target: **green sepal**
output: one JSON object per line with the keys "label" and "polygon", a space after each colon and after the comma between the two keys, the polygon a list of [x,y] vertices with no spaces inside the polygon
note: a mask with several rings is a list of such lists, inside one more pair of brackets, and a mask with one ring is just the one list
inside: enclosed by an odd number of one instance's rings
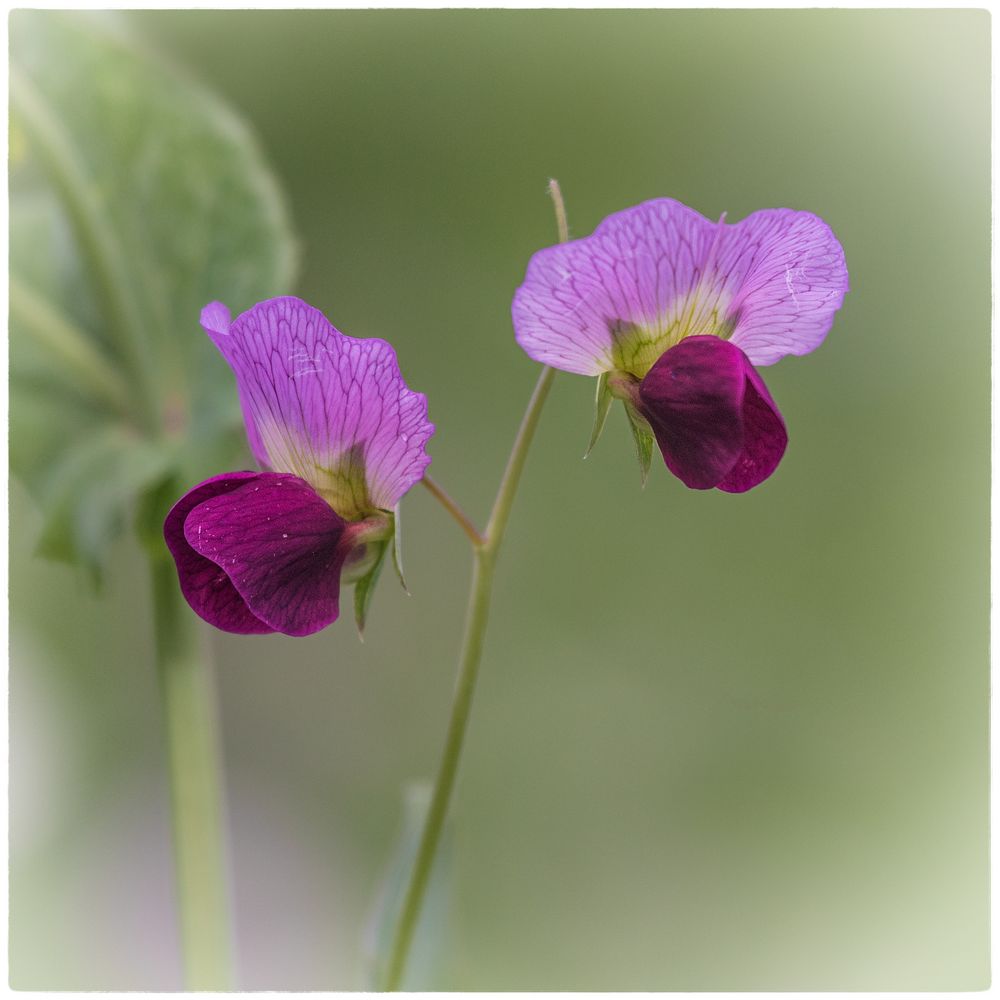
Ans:
{"label": "green sepal", "polygon": [[636,447],[637,456],[640,464],[642,486],[645,487],[651,463],[655,442],[655,438],[647,422],[629,401],[625,401],[625,406]]}
{"label": "green sepal", "polygon": [[588,457],[604,430],[611,404],[614,397],[608,385],[609,372],[602,372],[597,379],[594,422],[590,441],[584,459]]}
{"label": "green sepal", "polygon": [[368,543],[378,548],[377,554],[371,569],[354,584],[354,606],[356,623],[360,640],[364,642],[364,630],[367,618],[368,610],[375,587],[382,568],[389,545],[389,540]]}
{"label": "green sepal", "polygon": [[410,593],[404,577],[402,562],[400,504],[398,502],[392,513],[393,523],[392,554],[394,567],[403,589],[409,597]]}

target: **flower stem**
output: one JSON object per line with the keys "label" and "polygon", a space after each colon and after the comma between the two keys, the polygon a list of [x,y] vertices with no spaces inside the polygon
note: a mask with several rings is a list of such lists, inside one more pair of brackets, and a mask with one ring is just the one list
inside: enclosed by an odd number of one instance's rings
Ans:
{"label": "flower stem", "polygon": [[564,202],[559,183],[555,178],[550,178],[548,186],[548,191],[553,203],[556,216],[557,228],[560,243],[564,243],[569,241],[568,225]]}
{"label": "flower stem", "polygon": [[202,630],[181,599],[171,561],[155,557],[151,560],[156,660],[164,710],[172,810],[175,877],[186,988],[190,990],[226,990],[231,988],[231,953],[221,794],[221,772],[212,681],[202,647]]}
{"label": "flower stem", "polygon": [[[506,530],[519,482],[542,409],[555,376],[554,369],[543,367],[524,415],[502,478],[485,533],[474,546],[474,568],[457,680],[444,748],[429,809],[389,955],[384,988],[390,992],[400,989],[408,955],[413,939],[451,797],[466,731],[487,627],[497,555]],[[558,183],[553,178],[548,185],[555,206],[560,242],[568,239],[565,211]]]}
{"label": "flower stem", "polygon": [[477,547],[482,545],[485,540],[472,521],[461,508],[432,477],[426,474],[421,482],[451,515],[469,538],[473,545]]}
{"label": "flower stem", "polygon": [[484,550],[494,556],[502,541],[528,452],[545,401],[555,376],[555,369],[543,367],[522,420],[515,443],[512,449],[490,517],[485,534]]}

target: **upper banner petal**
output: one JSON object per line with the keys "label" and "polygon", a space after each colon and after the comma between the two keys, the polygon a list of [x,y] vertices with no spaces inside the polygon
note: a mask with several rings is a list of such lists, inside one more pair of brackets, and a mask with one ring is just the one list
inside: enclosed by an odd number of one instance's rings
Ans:
{"label": "upper banner petal", "polygon": [[[202,309],[200,320],[201,325],[217,345],[220,339],[227,336],[231,325],[231,312],[222,302],[213,302]],[[269,460],[251,414],[243,387],[237,380],[238,397],[241,405],[248,441],[253,455],[258,464],[265,469],[269,468]]]}
{"label": "upper banner petal", "polygon": [[290,472],[309,482],[344,518],[357,519],[375,508],[390,509],[412,485],[421,479],[430,459],[423,449],[435,428],[427,419],[426,397],[408,389],[400,373],[393,348],[381,339],[354,339],[337,331],[320,311],[291,296],[260,302],[227,326],[218,321],[217,303],[205,308],[214,310],[205,328],[234,370],[249,423],[253,425],[269,468]]}
{"label": "upper banner petal", "polygon": [[687,336],[709,334],[734,339],[755,364],[767,364],[789,353],[806,353],[821,342],[848,287],[842,249],[827,225],[811,213],[780,209],[757,212],[735,225],[712,221],[673,199],[656,199],[607,217],[590,237],[538,251],[529,262],[525,280],[514,296],[512,315],[517,341],[533,359],[567,371],[590,375],[617,369],[642,378],[660,355]]}
{"label": "upper banner petal", "polygon": [[165,541],[176,563],[181,590],[189,605],[207,622],[225,631],[241,634],[258,634],[274,632],[273,628],[263,622],[253,614],[226,574],[216,563],[197,552],[187,541],[184,531],[185,521],[193,509],[206,500],[232,492],[260,477],[260,472],[233,472],[214,477],[197,485],[175,504],[165,520],[164,531]]}
{"label": "upper banner petal", "polygon": [[696,285],[712,242],[715,225],[695,211],[672,199],[656,199],[607,217],[589,237],[540,250],[530,260],[523,285],[515,293],[512,314],[517,342],[535,360],[572,373],[594,375],[616,368],[616,341],[623,327],[635,327],[647,332],[646,340],[656,339],[658,329],[674,321],[666,313]]}
{"label": "upper banner petal", "polygon": [[229,492],[210,497],[191,509],[184,521],[184,539],[199,554],[222,569],[254,615],[273,629],[292,636],[308,635],[332,623],[339,615],[340,572],[349,550],[347,525],[305,481],[291,475],[263,472]]}

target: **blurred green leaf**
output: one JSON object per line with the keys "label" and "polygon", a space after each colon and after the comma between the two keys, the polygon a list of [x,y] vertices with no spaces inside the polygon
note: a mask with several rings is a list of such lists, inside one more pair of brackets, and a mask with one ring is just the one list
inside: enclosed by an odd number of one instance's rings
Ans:
{"label": "blurred green leaf", "polygon": [[170,464],[159,479],[151,478],[146,487],[137,499],[133,522],[136,537],[150,560],[172,558],[164,544],[163,526],[166,513],[186,491],[184,486],[170,470]]}
{"label": "blurred green leaf", "polygon": [[[11,464],[45,509],[44,553],[96,569],[138,495],[172,476],[184,484],[247,462],[232,374],[197,325],[201,306],[218,298],[237,311],[292,287],[296,253],[282,196],[247,128],[215,96],[175,71],[122,31],[115,16],[17,10],[11,17]],[[171,500],[157,491],[147,500],[144,521],[161,520]]]}
{"label": "blurred green leaf", "polygon": [[59,312],[56,305],[15,277],[11,278],[9,286],[11,316],[15,325],[26,332],[38,347],[40,353],[51,364],[39,366],[43,369],[51,368],[54,375],[63,376],[80,387],[82,391],[124,415],[128,415],[130,403],[130,390],[120,372],[89,339],[86,334],[67,317]]}
{"label": "blurred green leaf", "polygon": [[109,540],[121,530],[129,503],[134,496],[145,488],[161,480],[169,464],[169,456],[162,448],[138,436],[130,436],[120,428],[112,427],[91,436],[53,465],[42,493],[42,501],[48,514],[38,547],[39,553],[57,560],[80,563],[98,579]]}

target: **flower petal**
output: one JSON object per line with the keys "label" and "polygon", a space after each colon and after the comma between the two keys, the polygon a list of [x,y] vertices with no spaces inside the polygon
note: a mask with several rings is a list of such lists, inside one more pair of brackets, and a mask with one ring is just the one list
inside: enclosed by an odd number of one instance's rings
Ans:
{"label": "flower petal", "polygon": [[787,432],[781,415],[762,379],[748,362],[745,366],[747,377],[743,407],[744,441],[743,451],[728,475],[718,484],[718,489],[732,493],[744,493],[769,478],[780,463],[787,445]]}
{"label": "flower petal", "polygon": [[734,324],[730,339],[745,353],[753,365],[769,365],[788,355],[803,355],[817,348],[826,336],[850,286],[843,249],[827,223],[811,213],[786,209],[758,210],[738,224],[727,228],[715,265],[733,294],[729,307],[729,321]]}
{"label": "flower petal", "polygon": [[[215,343],[219,344],[219,338],[227,337],[231,322],[231,312],[222,302],[213,302],[203,308],[200,319],[201,325]],[[248,440],[253,456],[262,469],[269,468],[269,460],[249,409],[243,389],[238,380],[238,393]]]}
{"label": "flower petal", "polygon": [[253,614],[276,631],[295,636],[308,635],[334,622],[339,614],[340,571],[350,548],[347,525],[306,482],[294,476],[276,473],[262,473],[238,489],[199,503],[184,521],[185,538],[194,550],[223,569]]}
{"label": "flower petal", "polygon": [[515,295],[512,314],[518,344],[535,360],[573,373],[593,375],[616,368],[642,378],[660,355],[687,336],[712,334],[738,342],[754,363],[770,363],[789,353],[802,354],[818,345],[829,328],[848,286],[842,249],[827,225],[811,213],[780,209],[757,212],[735,225],[711,221],[673,199],[656,199],[607,217],[590,237],[541,250],[529,262],[525,280]]}
{"label": "flower petal", "polygon": [[188,542],[184,533],[184,524],[191,511],[203,501],[229,493],[260,477],[260,472],[233,472],[214,477],[197,485],[175,504],[167,516],[164,526],[165,541],[176,563],[182,594],[195,612],[212,625],[224,631],[241,634],[261,634],[275,631],[252,613],[226,574],[213,562],[197,552]]}
{"label": "flower petal", "polygon": [[293,296],[260,302],[225,328],[218,320],[217,304],[205,328],[234,370],[248,418],[256,430],[268,467],[306,479],[344,518],[357,519],[375,509],[392,509],[401,496],[422,477],[430,459],[423,450],[435,427],[427,420],[427,398],[406,388],[392,346],[379,339],[355,339],[338,332],[319,311]]}
{"label": "flower petal", "polygon": [[774,471],[783,454],[787,440],[784,423],[762,380],[741,350],[732,343],[713,336],[693,336],[665,352],[639,385],[638,406],[652,428],[668,469],[692,489],[720,488],[729,492],[743,492],[762,482]]}
{"label": "flower petal", "polygon": [[709,253],[716,226],[695,211],[672,199],[658,199],[608,216],[589,237],[540,250],[530,260],[523,285],[515,293],[512,314],[517,342],[535,360],[575,374],[596,375],[618,367],[614,358],[616,326],[629,325],[655,330],[664,312],[698,284],[699,268]]}

